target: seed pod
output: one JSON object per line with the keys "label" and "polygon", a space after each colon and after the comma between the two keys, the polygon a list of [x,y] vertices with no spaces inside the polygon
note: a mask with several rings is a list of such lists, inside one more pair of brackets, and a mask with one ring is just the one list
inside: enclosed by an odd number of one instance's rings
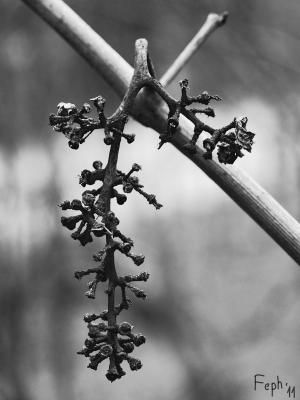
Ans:
{"label": "seed pod", "polygon": [[134,344],[131,342],[124,342],[126,343],[121,343],[121,346],[126,353],[131,353],[134,349]]}
{"label": "seed pod", "polygon": [[123,322],[119,325],[119,329],[118,329],[120,334],[122,335],[126,335],[131,332],[131,331],[133,327],[132,325],[127,322]]}
{"label": "seed pod", "polygon": [[106,345],[102,346],[99,352],[99,354],[105,357],[108,357],[112,354],[113,350],[111,345],[108,344],[104,344]]}

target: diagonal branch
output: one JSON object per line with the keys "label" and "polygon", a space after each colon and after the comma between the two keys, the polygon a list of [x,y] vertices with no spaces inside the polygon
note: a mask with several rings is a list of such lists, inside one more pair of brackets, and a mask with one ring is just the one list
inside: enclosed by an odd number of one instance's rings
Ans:
{"label": "diagonal branch", "polygon": [[[190,154],[183,148],[190,140],[191,125],[188,120],[182,117],[182,122],[172,142],[173,145],[201,169],[216,183],[249,215],[300,265],[300,225],[286,210],[252,179],[245,173],[234,167],[227,168],[218,164],[212,160],[205,160],[203,156],[204,152],[198,146],[196,154]],[[28,5],[70,43],[73,48],[85,58],[87,62],[95,68],[120,96],[124,95],[128,86],[133,73],[132,67],[114,50],[88,25],[72,10],[62,0],[22,0]],[[141,123],[154,129],[159,133],[164,133],[168,114],[167,106],[157,100],[157,96],[148,90],[138,96],[134,107],[133,116]]]}
{"label": "diagonal branch", "polygon": [[186,64],[198,49],[217,28],[223,25],[226,22],[228,15],[227,11],[219,15],[213,13],[209,14],[205,22],[201,28],[184,49],[174,61],[173,63],[164,74],[160,80],[161,84],[165,87],[169,85]]}

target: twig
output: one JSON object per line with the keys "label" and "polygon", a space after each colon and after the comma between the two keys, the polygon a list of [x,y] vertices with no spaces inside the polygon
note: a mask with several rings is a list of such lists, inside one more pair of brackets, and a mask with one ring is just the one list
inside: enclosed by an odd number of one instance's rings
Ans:
{"label": "twig", "polygon": [[[190,154],[184,150],[184,145],[190,141],[190,126],[184,116],[172,143],[172,144],[200,168],[216,183],[247,213],[296,261],[300,265],[300,225],[291,215],[252,179],[245,173],[235,168],[227,168],[218,164],[212,160],[202,159],[203,151],[197,147],[197,154]],[[74,12],[62,0],[22,0],[27,4],[67,40],[105,79],[115,90],[118,94],[123,96],[129,84],[133,71],[132,67],[123,59]],[[151,127],[160,133],[164,133],[168,111],[166,106],[157,104],[157,97],[148,92],[138,96],[133,114],[137,120],[147,126]]]}
{"label": "twig", "polygon": [[186,64],[194,54],[199,48],[217,28],[223,25],[226,21],[228,16],[228,12],[225,12],[219,15],[213,13],[209,14],[204,24],[193,38],[187,45],[164,74],[160,80],[161,84],[165,87],[169,85]]}

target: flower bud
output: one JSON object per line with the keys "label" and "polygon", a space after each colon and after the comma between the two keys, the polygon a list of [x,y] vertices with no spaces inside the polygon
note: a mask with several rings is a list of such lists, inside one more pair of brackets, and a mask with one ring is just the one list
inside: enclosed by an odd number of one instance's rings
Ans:
{"label": "flower bud", "polygon": [[71,149],[77,150],[79,147],[79,143],[74,141],[69,141],[68,144]]}
{"label": "flower bud", "polygon": [[66,217],[62,216],[61,218],[61,222],[63,226],[64,226],[68,229],[71,230],[75,229],[76,225],[82,218],[82,216],[80,215],[78,216]]}
{"label": "flower bud", "polygon": [[81,114],[89,113],[91,111],[91,107],[90,104],[86,103],[84,103],[81,110],[80,111]]}
{"label": "flower bud", "polygon": [[127,196],[122,194],[118,194],[116,195],[117,201],[117,202],[119,205],[123,205],[126,201],[127,200]]}
{"label": "flower bud", "polygon": [[131,332],[131,331],[133,327],[132,325],[127,322],[122,322],[119,326],[119,333],[123,335],[126,335]]}
{"label": "flower bud", "polygon": [[215,113],[213,109],[210,107],[208,107],[203,110],[202,111],[203,113],[210,117],[215,117]]}
{"label": "flower bud", "polygon": [[124,342],[126,343],[121,343],[121,346],[126,353],[130,353],[133,352],[134,348],[134,344],[131,342]]}
{"label": "flower bud", "polygon": [[106,101],[101,95],[95,97],[90,99],[90,102],[91,100],[98,111],[101,110],[102,112]]}
{"label": "flower bud", "polygon": [[99,352],[100,355],[104,357],[108,357],[112,354],[113,350],[111,345],[107,344],[103,345],[105,346],[102,346]]}
{"label": "flower bud", "polygon": [[87,191],[82,194],[82,201],[86,206],[90,207],[94,204],[95,200],[95,196],[91,193]]}
{"label": "flower bud", "polygon": [[120,251],[124,253],[128,253],[131,249],[132,245],[129,243],[125,242],[125,243],[120,244]]}
{"label": "flower bud", "polygon": [[120,378],[119,372],[118,372],[116,367],[114,366],[115,367],[110,367],[106,374],[106,378],[110,381],[112,382],[115,381],[115,380]]}
{"label": "flower bud", "polygon": [[71,208],[74,210],[81,210],[82,206],[82,204],[80,200],[76,199],[72,200],[71,204]]}
{"label": "flower bud", "polygon": [[180,81],[179,82],[180,87],[182,88],[186,88],[186,89],[190,87],[188,86],[189,82],[187,78],[184,79]]}
{"label": "flower bud", "polygon": [[77,351],[77,354],[81,355],[85,355],[83,356],[88,357],[90,353],[90,350],[86,347],[85,346],[79,351]]}
{"label": "flower bud", "polygon": [[132,170],[136,172],[140,171],[141,170],[141,166],[139,164],[135,163],[132,165]]}
{"label": "flower bud", "polygon": [[71,209],[71,205],[70,201],[64,201],[63,203],[59,204],[59,207],[63,208],[62,209],[62,210],[66,210]]}
{"label": "flower bud", "polygon": [[133,342],[137,347],[145,343],[146,341],[146,340],[145,336],[140,333],[135,335],[134,334],[133,341]]}
{"label": "flower bud", "polygon": [[145,256],[141,254],[139,255],[134,255],[131,257],[134,262],[134,264],[138,266],[142,264],[144,262],[145,258]]}
{"label": "flower bud", "polygon": [[89,335],[90,337],[94,337],[98,335],[100,332],[99,328],[97,324],[89,323],[88,325]]}
{"label": "flower bud", "polygon": [[83,186],[84,188],[87,184],[89,185],[93,185],[95,182],[95,178],[91,171],[85,169],[85,170],[82,171],[80,176],[79,179],[79,184]]}
{"label": "flower bud", "polygon": [[125,134],[127,135],[123,135],[126,139],[127,143],[130,144],[134,142],[135,138],[135,134]]}
{"label": "flower bud", "polygon": [[125,183],[123,186],[123,191],[126,193],[131,193],[133,189],[133,186],[129,183]]}
{"label": "flower bud", "polygon": [[99,318],[100,316],[96,314],[92,314],[86,313],[83,318],[85,322],[87,322],[88,323],[93,321]]}
{"label": "flower bud", "polygon": [[101,170],[103,165],[104,164],[100,161],[94,161],[93,164],[93,168],[96,170]]}
{"label": "flower bud", "polygon": [[108,310],[104,310],[104,311],[100,313],[100,318],[103,320],[107,321],[108,319]]}
{"label": "flower bud", "polygon": [[90,339],[86,339],[84,343],[87,348],[91,348],[94,347],[95,343],[95,341]]}
{"label": "flower bud", "polygon": [[218,151],[217,153],[218,159],[220,163],[229,164],[233,164],[237,158],[238,157],[238,153],[237,155],[234,144],[232,145],[228,143],[220,143],[218,147]]}
{"label": "flower bud", "polygon": [[65,116],[75,114],[78,112],[76,107],[74,104],[70,103],[68,103],[60,102],[57,106],[58,110],[57,111],[57,115],[61,116]]}
{"label": "flower bud", "polygon": [[131,370],[133,371],[138,370],[142,367],[142,364],[140,360],[138,359],[133,358],[128,356],[127,361],[129,365]]}
{"label": "flower bud", "polygon": [[110,145],[112,144],[114,140],[112,136],[108,135],[103,139],[103,140],[106,145]]}

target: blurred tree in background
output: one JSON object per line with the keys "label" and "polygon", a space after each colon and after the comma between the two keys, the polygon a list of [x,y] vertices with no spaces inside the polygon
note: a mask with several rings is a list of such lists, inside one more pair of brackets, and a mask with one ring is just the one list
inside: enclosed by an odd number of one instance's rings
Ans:
{"label": "blurred tree in background", "polygon": [[[48,116],[60,100],[80,104],[99,93],[106,98],[108,111],[112,112],[120,101],[104,81],[50,28],[19,1],[1,0],[0,74],[1,78],[0,102],[1,136],[0,150],[1,220],[1,270],[0,391],[0,400],[96,399],[100,398],[183,399],[264,399],[266,394],[253,392],[253,374],[264,373],[271,378],[278,375],[295,385],[300,379],[297,363],[300,354],[299,329],[299,272],[295,263],[210,180],[169,145],[157,153],[157,136],[132,120],[129,129],[137,135],[136,142],[123,152],[120,162],[126,170],[133,160],[143,165],[141,178],[165,206],[156,214],[135,197],[120,211],[122,224],[133,233],[137,248],[145,251],[147,268],[151,275],[148,288],[149,299],[131,310],[149,341],[142,349],[143,369],[112,385],[104,377],[85,368],[85,360],[75,354],[85,335],[81,314],[102,308],[104,297],[91,302],[82,295],[84,287],[72,278],[74,270],[90,261],[91,247],[82,248],[72,241],[59,224],[60,213],[56,206],[62,200],[76,198],[80,190],[75,176],[97,159],[105,160],[106,150],[96,136],[76,152],[68,149],[62,137],[54,135],[48,125]],[[295,217],[299,217],[299,125],[300,5],[298,1],[259,0],[206,0],[126,1],[75,0],[66,2],[127,60],[132,64],[134,40],[146,36],[159,77],[199,28],[209,12],[230,11],[228,24],[216,32],[177,78],[188,77],[195,92],[205,90],[222,96],[224,102],[216,107],[216,127],[240,114],[249,116],[249,128],[257,134],[253,155],[239,161],[239,166],[245,169],[281,202]],[[177,98],[179,91],[176,81],[169,90]],[[141,143],[147,143],[148,153],[141,152]]]}

